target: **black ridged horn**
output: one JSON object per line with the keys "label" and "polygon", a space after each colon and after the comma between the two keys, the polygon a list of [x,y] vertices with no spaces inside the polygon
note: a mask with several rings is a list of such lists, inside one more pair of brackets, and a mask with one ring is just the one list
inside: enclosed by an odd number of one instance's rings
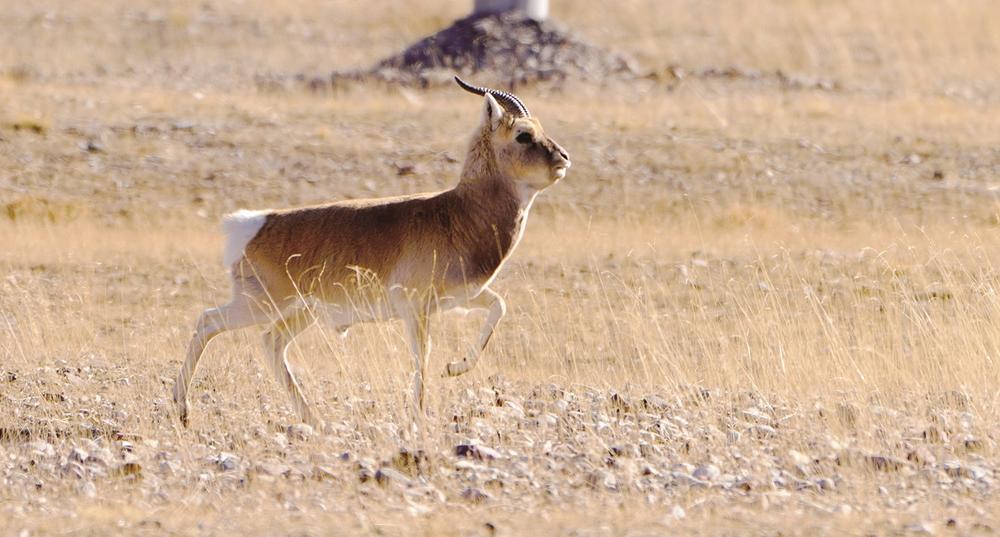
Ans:
{"label": "black ridged horn", "polygon": [[480,87],[469,84],[464,81],[457,76],[453,77],[458,85],[467,91],[481,96],[487,94],[492,95],[507,112],[518,117],[530,117],[530,113],[526,107],[517,97],[510,93],[503,91],[490,88]]}

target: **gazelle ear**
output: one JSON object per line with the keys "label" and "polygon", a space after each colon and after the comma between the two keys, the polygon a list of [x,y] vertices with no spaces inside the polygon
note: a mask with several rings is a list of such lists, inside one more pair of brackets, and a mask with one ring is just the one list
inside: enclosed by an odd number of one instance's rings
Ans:
{"label": "gazelle ear", "polygon": [[500,126],[504,113],[504,111],[493,96],[488,93],[484,95],[483,124],[489,126],[490,130],[495,130]]}

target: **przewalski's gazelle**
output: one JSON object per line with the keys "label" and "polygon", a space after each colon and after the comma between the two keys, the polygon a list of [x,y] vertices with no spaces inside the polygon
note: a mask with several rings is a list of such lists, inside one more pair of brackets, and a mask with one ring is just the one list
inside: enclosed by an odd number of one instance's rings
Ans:
{"label": "przewalski's gazelle", "polygon": [[322,307],[340,331],[358,322],[400,318],[404,322],[415,367],[413,386],[415,402],[423,409],[426,365],[431,346],[428,319],[431,312],[458,307],[489,310],[478,339],[461,361],[448,362],[444,375],[455,376],[471,371],[505,311],[505,301],[488,287],[523,236],[529,210],[538,193],[563,178],[571,164],[567,152],[548,136],[517,97],[502,91],[469,85],[455,77],[461,88],[484,97],[481,123],[473,135],[458,185],[447,191],[281,210],[241,211],[228,215],[222,223],[226,237],[224,264],[231,271],[233,290],[229,304],[202,312],[172,393],[184,425],[188,422],[187,393],[198,362],[208,342],[224,331],[268,323],[264,338],[268,362],[279,382],[288,392],[301,419],[308,423],[318,423],[285,357],[291,340],[315,321],[314,309]]}

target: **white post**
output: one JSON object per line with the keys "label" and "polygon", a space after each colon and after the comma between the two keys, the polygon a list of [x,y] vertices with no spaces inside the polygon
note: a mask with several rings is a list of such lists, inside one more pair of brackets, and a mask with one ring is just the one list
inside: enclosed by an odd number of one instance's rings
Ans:
{"label": "white post", "polygon": [[549,0],[475,0],[474,5],[474,15],[504,12],[514,10],[519,10],[525,12],[528,17],[537,20],[543,20],[547,18],[549,13]]}

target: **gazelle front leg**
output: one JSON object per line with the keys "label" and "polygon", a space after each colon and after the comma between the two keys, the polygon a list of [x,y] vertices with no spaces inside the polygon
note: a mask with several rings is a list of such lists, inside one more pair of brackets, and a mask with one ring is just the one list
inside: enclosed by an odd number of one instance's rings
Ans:
{"label": "gazelle front leg", "polygon": [[428,302],[398,286],[389,289],[390,300],[395,313],[404,323],[414,361],[413,392],[414,400],[422,413],[425,406],[425,399],[424,380],[426,376],[426,367],[431,349],[431,340],[429,334],[429,319]]}
{"label": "gazelle front leg", "polygon": [[476,344],[470,347],[466,355],[462,360],[448,363],[443,376],[457,376],[468,372],[474,368],[493,333],[495,328],[506,312],[506,305],[502,297],[490,289],[486,288],[469,304],[475,307],[486,308],[489,312]]}

